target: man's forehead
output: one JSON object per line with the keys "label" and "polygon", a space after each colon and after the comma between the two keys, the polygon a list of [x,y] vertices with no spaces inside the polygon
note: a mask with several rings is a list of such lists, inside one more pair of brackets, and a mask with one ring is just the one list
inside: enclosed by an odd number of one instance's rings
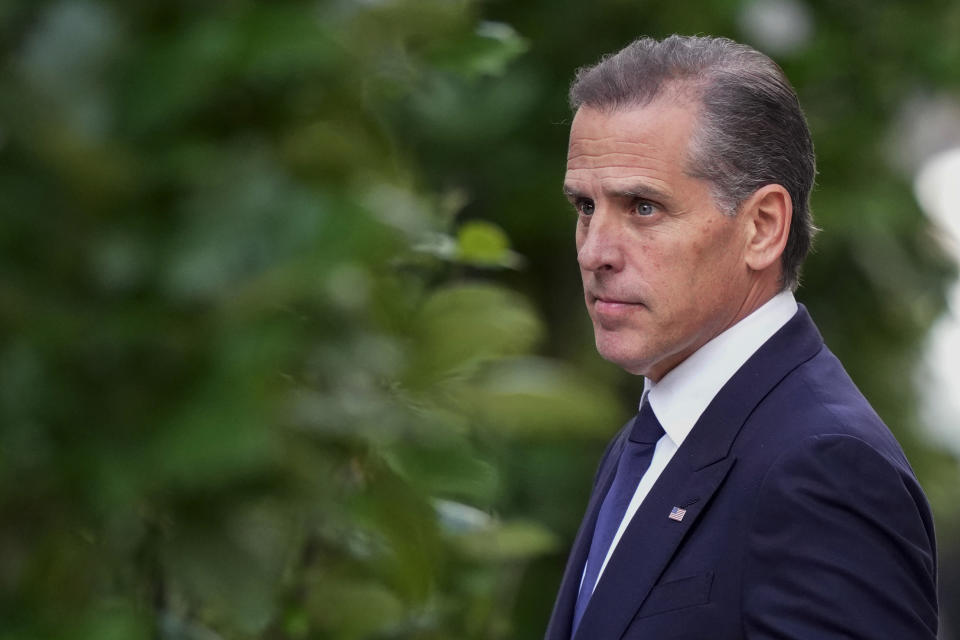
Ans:
{"label": "man's forehead", "polygon": [[658,100],[643,106],[602,110],[582,106],[577,112],[572,123],[567,158],[567,175],[581,171],[601,170],[608,175],[627,175],[633,170],[641,172],[666,172],[684,165],[696,114],[689,101],[673,102]]}
{"label": "man's forehead", "polygon": [[609,163],[618,164],[633,162],[639,159],[648,158],[661,150],[662,145],[655,141],[644,139],[638,139],[624,135],[603,135],[594,137],[586,136],[571,137],[568,148],[567,161],[567,169],[582,168],[592,168]]}

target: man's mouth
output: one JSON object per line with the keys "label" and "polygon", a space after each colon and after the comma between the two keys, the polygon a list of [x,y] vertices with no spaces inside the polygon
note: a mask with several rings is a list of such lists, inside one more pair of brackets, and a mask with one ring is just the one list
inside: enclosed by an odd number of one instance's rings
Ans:
{"label": "man's mouth", "polygon": [[642,302],[610,296],[590,294],[593,301],[593,307],[595,312],[603,315],[619,315],[628,313],[640,307],[644,306]]}

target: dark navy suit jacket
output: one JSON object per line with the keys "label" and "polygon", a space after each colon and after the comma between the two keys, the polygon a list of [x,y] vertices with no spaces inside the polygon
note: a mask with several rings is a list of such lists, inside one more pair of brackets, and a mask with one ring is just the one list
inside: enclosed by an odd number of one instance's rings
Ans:
{"label": "dark navy suit jacket", "polygon": [[[928,504],[898,443],[825,345],[802,305],[796,315],[751,357],[714,398],[645,499],[616,548],[594,592],[574,640],[759,639],[935,639],[937,634],[936,559],[933,524]],[[600,464],[589,506],[572,549],[545,639],[570,640],[572,613],[599,506],[610,484],[626,434],[625,428],[611,443]],[[687,511],[681,521],[667,517],[675,505]]]}

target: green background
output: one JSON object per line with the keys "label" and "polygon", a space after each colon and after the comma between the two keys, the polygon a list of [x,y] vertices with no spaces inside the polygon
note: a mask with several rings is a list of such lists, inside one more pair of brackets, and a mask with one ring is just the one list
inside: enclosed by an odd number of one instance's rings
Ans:
{"label": "green background", "polygon": [[[574,70],[642,34],[707,33],[752,41],[742,25],[745,2],[467,2],[458,0],[4,2],[0,10],[0,639],[541,638],[600,451],[634,407],[642,384],[596,356],[580,290],[572,239],[574,218],[560,192],[570,117],[565,90]],[[775,56],[797,88],[813,132],[820,170],[812,204],[821,233],[798,292],[850,373],[901,441],[935,508],[941,550],[944,626],[958,626],[958,461],[923,434],[912,373],[955,270],[914,200],[909,176],[897,172],[890,132],[910,95],[960,91],[960,5],[954,2],[817,2],[805,3],[814,29],[801,48]]]}

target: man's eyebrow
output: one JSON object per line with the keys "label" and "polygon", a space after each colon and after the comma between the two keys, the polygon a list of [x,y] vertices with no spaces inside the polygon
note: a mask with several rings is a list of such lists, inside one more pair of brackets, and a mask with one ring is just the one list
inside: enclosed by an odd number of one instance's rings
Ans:
{"label": "man's eyebrow", "polygon": [[[654,201],[654,202],[663,203],[670,201],[670,197],[666,192],[646,184],[637,184],[622,188],[612,188],[604,189],[605,194],[611,198],[621,199],[636,198]],[[581,198],[590,199],[589,196],[570,186],[564,184],[563,192],[567,199],[574,201]]]}
{"label": "man's eyebrow", "polygon": [[572,202],[577,200],[583,198],[589,199],[589,197],[574,188],[569,186],[565,184],[563,187],[563,193],[566,198]]}
{"label": "man's eyebrow", "polygon": [[665,192],[652,186],[645,184],[635,184],[625,188],[605,189],[607,196],[613,198],[637,198],[657,202],[662,204],[670,201],[670,196]]}

